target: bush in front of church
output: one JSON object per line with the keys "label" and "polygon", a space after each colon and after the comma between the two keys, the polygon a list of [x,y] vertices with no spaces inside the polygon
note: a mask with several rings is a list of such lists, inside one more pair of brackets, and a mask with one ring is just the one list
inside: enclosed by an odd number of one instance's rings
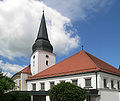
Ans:
{"label": "bush in front of church", "polygon": [[85,90],[80,87],[79,87],[72,83],[66,82],[67,83],[63,83],[65,82],[61,83],[52,87],[49,92],[50,100],[51,101],[84,101],[86,97],[85,92]]}
{"label": "bush in front of church", "polygon": [[31,98],[29,94],[25,93],[17,92],[8,92],[10,93],[5,93],[1,100],[2,101],[30,101]]}

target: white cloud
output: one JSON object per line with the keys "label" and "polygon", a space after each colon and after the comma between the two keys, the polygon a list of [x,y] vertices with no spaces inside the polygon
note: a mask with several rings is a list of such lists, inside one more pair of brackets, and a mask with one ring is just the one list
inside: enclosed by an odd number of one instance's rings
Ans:
{"label": "white cloud", "polygon": [[0,68],[3,72],[4,74],[8,74],[6,75],[10,77],[11,75],[12,77],[12,74],[16,73],[21,70],[23,69],[23,67],[16,64],[4,63],[1,59],[0,62]]}
{"label": "white cloud", "polygon": [[[111,4],[117,0],[39,0],[42,1],[47,5],[55,9],[65,16],[73,20],[79,20],[77,19],[82,20],[86,20],[86,18],[90,16],[91,13],[99,11],[101,9],[103,9],[106,10],[108,6],[109,8]],[[105,9],[104,8],[105,6]]]}
{"label": "white cloud", "polygon": [[71,50],[78,47],[80,37],[75,34],[74,35],[74,37],[70,37],[73,36],[73,34],[72,29],[71,31],[67,31],[65,25],[70,26],[71,26],[71,20],[67,17],[63,16],[57,11],[47,6],[41,2],[34,0],[6,0],[4,1],[0,1],[0,44],[1,48],[0,49],[0,55],[7,57],[11,59],[14,57],[26,56],[30,56],[31,52],[31,48],[33,43],[36,38],[38,29],[40,22],[40,18],[42,14],[43,6],[45,10],[45,14],[47,22],[49,36],[50,40],[54,47],[54,51],[58,54],[63,54],[67,53]]}
{"label": "white cloud", "polygon": [[8,72],[3,72],[3,75],[5,75],[9,77],[10,77],[14,76],[10,73]]}

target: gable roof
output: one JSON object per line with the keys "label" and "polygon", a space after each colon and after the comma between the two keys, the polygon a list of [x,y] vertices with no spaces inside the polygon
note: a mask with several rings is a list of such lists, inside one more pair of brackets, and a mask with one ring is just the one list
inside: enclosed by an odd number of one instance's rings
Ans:
{"label": "gable roof", "polygon": [[31,75],[32,74],[30,69],[30,65],[26,67],[12,76],[11,78],[13,78],[17,75],[22,74],[20,73],[25,73]]}
{"label": "gable roof", "polygon": [[73,55],[70,57],[51,67],[33,76],[27,79],[29,80],[34,79],[38,79],[42,78],[51,77],[65,75],[80,73],[86,72],[97,71],[101,71],[109,73],[120,76],[120,70],[119,70],[116,68],[110,65],[94,56],[90,54],[83,50],[79,52],[78,53]]}
{"label": "gable roof", "polygon": [[30,65],[26,67],[20,71],[15,74],[27,73],[25,74],[30,74],[31,75]]}

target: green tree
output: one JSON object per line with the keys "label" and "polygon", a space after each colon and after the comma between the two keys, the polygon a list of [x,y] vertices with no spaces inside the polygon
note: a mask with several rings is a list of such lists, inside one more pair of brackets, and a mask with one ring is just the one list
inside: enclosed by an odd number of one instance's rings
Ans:
{"label": "green tree", "polygon": [[5,75],[3,75],[3,74],[0,70],[0,94],[2,94],[8,91],[13,89],[15,85],[14,81],[10,78]]}
{"label": "green tree", "polygon": [[14,81],[10,78],[5,75],[3,75],[3,74],[0,70],[0,101],[30,101],[30,95],[25,93],[17,92],[11,92],[11,89],[12,91],[15,85]]}
{"label": "green tree", "polygon": [[52,87],[50,90],[49,94],[50,98],[50,101],[84,101],[86,97],[85,92],[85,90],[80,87],[79,87],[72,83],[66,82],[68,83],[61,83]]}

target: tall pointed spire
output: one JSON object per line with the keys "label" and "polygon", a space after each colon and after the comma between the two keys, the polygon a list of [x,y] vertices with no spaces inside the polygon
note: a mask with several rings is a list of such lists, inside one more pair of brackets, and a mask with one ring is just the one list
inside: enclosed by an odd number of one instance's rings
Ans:
{"label": "tall pointed spire", "polygon": [[48,38],[47,29],[45,20],[44,11],[43,12],[43,13],[40,25],[38,33],[37,38],[35,42],[32,47],[33,52],[35,52],[37,50],[43,50],[48,51],[52,53],[53,52],[53,48],[51,44],[50,43],[49,39]]}
{"label": "tall pointed spire", "polygon": [[48,37],[46,25],[44,13],[44,9],[43,12],[43,13],[40,26],[38,33],[37,39],[43,39],[48,40]]}

